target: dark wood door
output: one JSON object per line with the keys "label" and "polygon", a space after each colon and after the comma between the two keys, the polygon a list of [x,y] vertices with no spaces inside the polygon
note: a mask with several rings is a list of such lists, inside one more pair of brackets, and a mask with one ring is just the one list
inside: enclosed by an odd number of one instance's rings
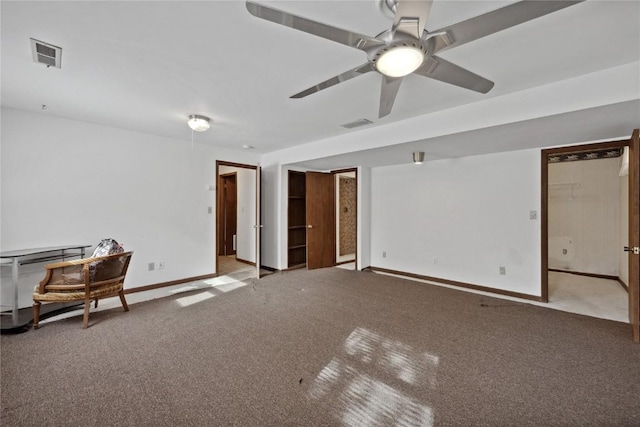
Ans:
{"label": "dark wood door", "polygon": [[306,212],[307,234],[307,269],[313,269],[333,266],[335,262],[335,204],[334,175],[329,173],[306,172]]}
{"label": "dark wood door", "polygon": [[640,256],[634,248],[640,248],[640,151],[639,130],[637,129],[633,132],[629,147],[629,243],[630,251],[628,252],[629,260],[629,318],[633,333],[633,341],[640,343]]}
{"label": "dark wood door", "polygon": [[237,231],[237,184],[236,173],[225,175],[220,175],[220,183],[219,187],[221,191],[220,218],[219,248],[219,255],[232,255],[236,254],[234,242]]}

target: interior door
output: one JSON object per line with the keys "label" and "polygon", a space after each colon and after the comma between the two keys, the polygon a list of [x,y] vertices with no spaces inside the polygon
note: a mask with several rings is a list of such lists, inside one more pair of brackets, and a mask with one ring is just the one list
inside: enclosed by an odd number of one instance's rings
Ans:
{"label": "interior door", "polygon": [[639,130],[637,129],[633,132],[629,147],[629,248],[624,248],[628,250],[629,262],[629,318],[633,333],[633,340],[640,343],[640,243],[640,153]]}
{"label": "interior door", "polygon": [[261,223],[261,168],[258,163],[256,170],[256,193],[255,198],[256,202],[255,204],[256,208],[255,217],[255,240],[256,252],[255,256],[256,264],[256,276],[259,280],[260,276],[261,256],[261,230],[263,226]]}
{"label": "interior door", "polygon": [[334,265],[335,259],[335,183],[334,175],[330,173],[306,172],[306,213],[307,235],[307,269],[330,267]]}
{"label": "interior door", "polygon": [[237,232],[237,185],[236,174],[222,175],[220,185],[222,189],[222,201],[221,230],[220,237],[221,241],[219,243],[220,251],[219,255],[232,255],[236,254],[235,240]]}

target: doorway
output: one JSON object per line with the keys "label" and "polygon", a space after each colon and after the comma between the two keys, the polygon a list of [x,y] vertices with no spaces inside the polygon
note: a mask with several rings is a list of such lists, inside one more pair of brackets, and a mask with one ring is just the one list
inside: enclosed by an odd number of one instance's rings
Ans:
{"label": "doorway", "polygon": [[357,225],[357,170],[335,171],[336,202],[336,265],[340,265],[344,268],[352,269],[356,269]]}
{"label": "doorway", "polygon": [[[340,263],[344,268],[356,269],[358,223],[357,218],[358,189],[356,168],[327,172],[288,170],[287,249],[289,269],[304,267],[309,269],[332,267]],[[341,181],[344,189],[340,191]]]}
{"label": "doorway", "polygon": [[600,310],[605,306],[620,312],[614,314],[624,321],[627,314],[636,336],[637,316],[630,308],[637,302],[637,274],[630,268],[634,260],[623,250],[623,246],[631,246],[629,237],[638,234],[637,218],[638,210],[631,199],[637,197],[638,185],[621,173],[622,154],[625,147],[632,145],[633,140],[591,144],[542,150],[541,163],[542,196],[541,205],[541,294],[543,302],[562,303],[561,299],[580,301],[587,309]]}
{"label": "doorway", "polygon": [[237,173],[233,172],[219,175],[219,185],[218,183],[220,201],[218,205],[220,210],[218,225],[220,231],[218,234],[219,238],[218,245],[218,256],[225,256],[236,255],[237,221]]}
{"label": "doorway", "polygon": [[259,276],[259,252],[260,248],[259,239],[260,228],[259,223],[259,167],[250,165],[221,161],[216,161],[217,190],[216,199],[216,271],[219,276],[224,275],[239,280]]}

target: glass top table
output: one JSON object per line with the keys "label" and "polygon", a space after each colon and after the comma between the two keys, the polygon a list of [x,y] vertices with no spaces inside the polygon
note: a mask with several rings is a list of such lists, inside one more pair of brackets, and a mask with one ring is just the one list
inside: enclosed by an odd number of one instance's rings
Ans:
{"label": "glass top table", "polygon": [[12,269],[13,298],[11,306],[12,327],[18,326],[18,278],[20,265],[57,260],[63,260],[76,257],[84,258],[86,248],[92,247],[92,245],[62,245],[57,246],[38,248],[22,249],[0,252],[0,262],[4,265],[11,265]]}

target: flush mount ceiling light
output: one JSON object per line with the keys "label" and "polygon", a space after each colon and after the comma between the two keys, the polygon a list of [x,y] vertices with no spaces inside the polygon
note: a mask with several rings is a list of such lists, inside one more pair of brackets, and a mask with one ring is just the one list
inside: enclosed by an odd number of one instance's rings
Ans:
{"label": "flush mount ceiling light", "polygon": [[413,160],[414,164],[422,164],[424,160],[425,154],[425,153],[420,151],[418,152],[413,152]]}
{"label": "flush mount ceiling light", "polygon": [[189,115],[188,125],[193,131],[200,132],[204,132],[210,128],[210,119],[206,116],[191,114],[193,115]]}
{"label": "flush mount ceiling light", "polygon": [[417,70],[423,62],[425,57],[424,52],[418,48],[410,46],[397,46],[386,51],[381,54],[376,63],[376,69],[381,73],[390,77],[403,77]]}

